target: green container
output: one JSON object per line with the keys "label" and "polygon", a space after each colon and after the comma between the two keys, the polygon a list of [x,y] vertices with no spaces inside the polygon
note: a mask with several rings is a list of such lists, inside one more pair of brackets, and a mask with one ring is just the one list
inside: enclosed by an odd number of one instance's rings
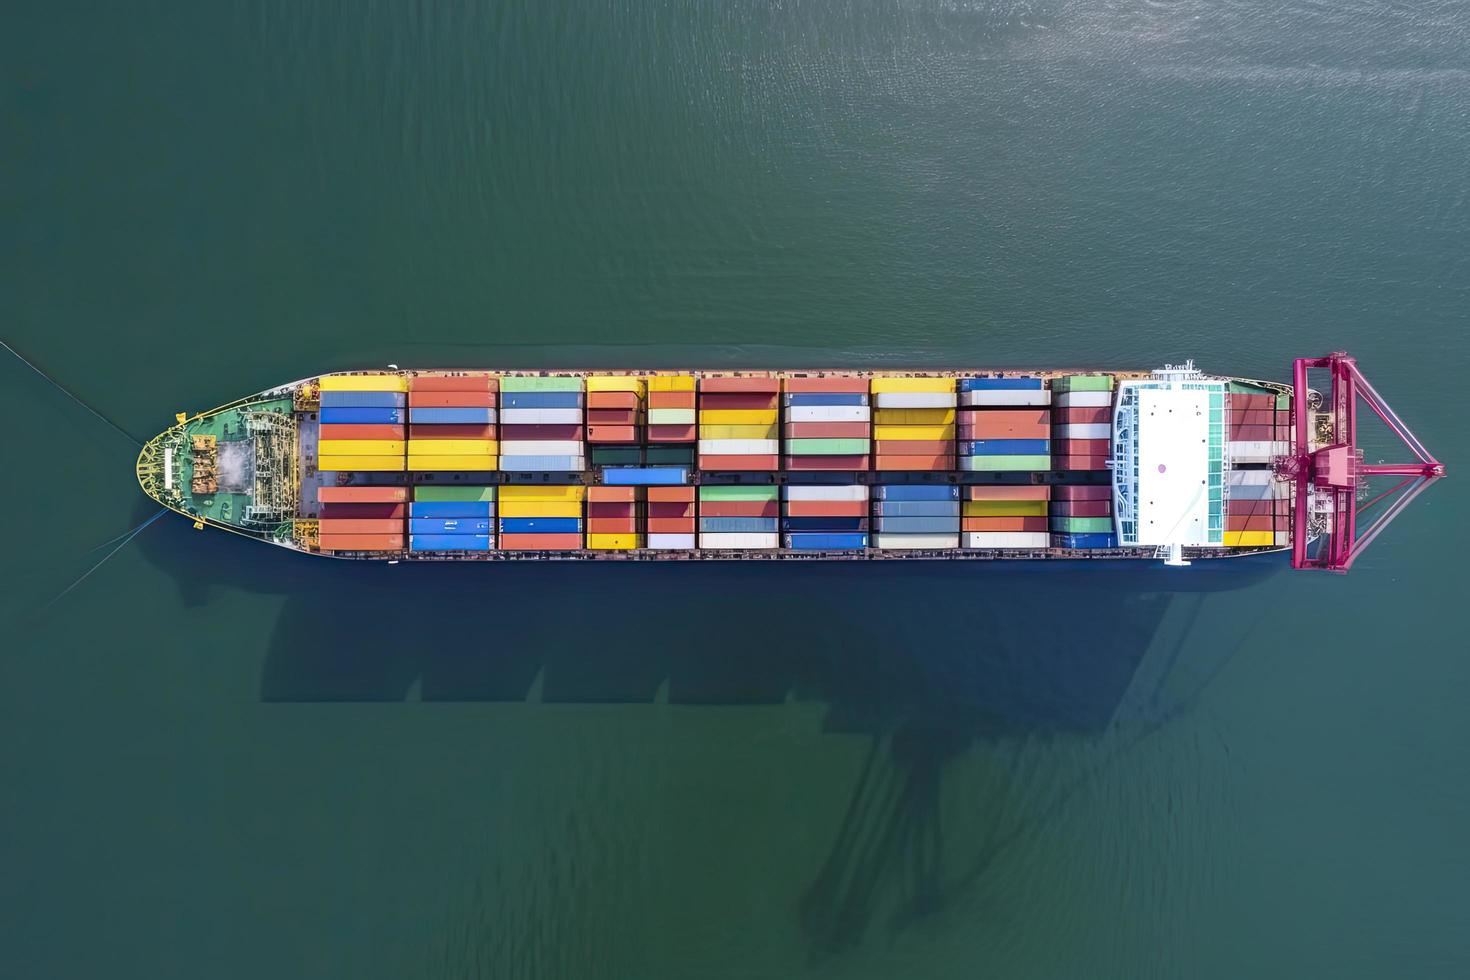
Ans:
{"label": "green container", "polygon": [[790,455],[866,455],[869,451],[869,440],[858,438],[796,438],[785,441],[785,452]]}
{"label": "green container", "polygon": [[552,376],[550,377],[501,377],[499,389],[503,392],[580,392],[584,390],[584,381],[583,377]]}
{"label": "green container", "polygon": [[995,455],[991,456],[981,456],[961,457],[959,462],[962,469],[969,471],[1004,472],[1029,472],[1048,471],[1051,467],[1051,457],[1047,455]]}
{"label": "green container", "polygon": [[650,445],[646,450],[646,465],[675,465],[692,466],[694,462],[694,451],[692,446],[676,445]]}
{"label": "green container", "polygon": [[1051,387],[1053,391],[1059,393],[1090,391],[1112,391],[1114,384],[1114,378],[1110,375],[1072,375],[1052,379]]}
{"label": "green container", "polygon": [[1227,382],[1226,389],[1228,393],[1247,395],[1276,395],[1274,390],[1255,385],[1237,381]]}
{"label": "green container", "polygon": [[1277,410],[1289,410],[1291,407],[1291,402],[1292,396],[1288,393],[1283,392],[1277,394],[1275,406]]}
{"label": "green container", "polygon": [[591,464],[604,466],[611,465],[615,466],[622,465],[636,466],[642,462],[642,450],[637,447],[598,447],[591,450]]}
{"label": "green container", "polygon": [[696,423],[698,413],[692,408],[650,408],[647,412],[647,421],[649,425],[692,425]]}
{"label": "green container", "polygon": [[1111,533],[1114,528],[1112,517],[1052,517],[1050,521],[1051,531],[1069,533]]}
{"label": "green container", "polygon": [[755,485],[701,485],[699,489],[699,500],[704,501],[766,501],[778,499],[779,487],[772,485],[767,486]]}
{"label": "green container", "polygon": [[493,502],[496,498],[496,488],[491,486],[434,485],[423,484],[414,487],[413,500],[423,502],[461,502],[470,501]]}

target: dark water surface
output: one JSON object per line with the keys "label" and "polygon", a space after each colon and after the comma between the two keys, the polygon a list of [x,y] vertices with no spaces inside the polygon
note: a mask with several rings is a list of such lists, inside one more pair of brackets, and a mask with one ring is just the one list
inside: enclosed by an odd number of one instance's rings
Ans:
{"label": "dark water surface", "polygon": [[0,39],[0,306],[4,336],[140,436],[191,410],[321,370],[366,366],[1149,365],[1193,355],[1206,369],[1284,379],[1291,356],[1347,347],[1452,471],[1344,578],[1289,574],[1276,562],[1135,571],[1022,567],[350,567],[313,562],[165,518],[58,602],[95,547],[145,518],[128,443],[11,361],[0,364],[7,448],[0,688],[0,976],[157,978],[1020,978],[1463,977],[1470,973],[1470,781],[1466,596],[1465,386],[1470,364],[1470,10],[1462,3],[1076,2],[606,3],[12,3]]}

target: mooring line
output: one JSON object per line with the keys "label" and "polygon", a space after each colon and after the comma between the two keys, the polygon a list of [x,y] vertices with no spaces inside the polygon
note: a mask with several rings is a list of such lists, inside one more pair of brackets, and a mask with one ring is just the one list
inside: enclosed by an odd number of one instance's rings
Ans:
{"label": "mooring line", "polygon": [[[65,589],[42,606],[40,611],[45,611],[72,591],[113,556],[144,530],[160,517],[170,512],[166,509],[161,509],[125,535],[116,546]],[[106,543],[98,547],[106,547]]]}
{"label": "mooring line", "polygon": [[125,437],[136,446],[142,447],[142,441],[137,438],[72,392],[13,348],[9,343],[0,339],[0,345],[34,372],[85,409]]}

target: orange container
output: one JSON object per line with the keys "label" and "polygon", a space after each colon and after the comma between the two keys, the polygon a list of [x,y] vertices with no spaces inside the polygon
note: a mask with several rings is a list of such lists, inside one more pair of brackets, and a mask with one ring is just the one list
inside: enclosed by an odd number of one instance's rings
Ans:
{"label": "orange container", "polygon": [[647,396],[647,407],[652,408],[682,408],[691,409],[696,407],[696,391],[652,391]]}
{"label": "orange container", "polygon": [[867,471],[870,467],[869,457],[865,455],[858,456],[804,455],[802,456],[785,456],[784,468],[789,471]]}
{"label": "orange container", "polygon": [[1071,407],[1057,409],[1053,414],[1053,421],[1057,424],[1106,424],[1112,421],[1112,408],[1105,406],[1097,407]]}
{"label": "orange container", "polygon": [[785,424],[784,431],[786,438],[867,438],[870,434],[869,422],[794,422]]}
{"label": "orange container", "polygon": [[864,501],[788,501],[785,505],[785,514],[789,517],[867,517],[868,504]]}
{"label": "orange container", "polygon": [[956,444],[951,440],[876,440],[874,447],[875,453],[881,456],[920,456],[953,455]]}
{"label": "orange container", "polygon": [[390,551],[401,550],[404,546],[404,535],[400,534],[350,534],[320,535],[319,540],[319,548],[324,551]]}
{"label": "orange container", "polygon": [[494,391],[498,389],[498,378],[484,373],[469,373],[456,375],[416,375],[409,379],[409,392],[452,391]]}
{"label": "orange container", "polygon": [[324,424],[319,426],[319,440],[404,440],[406,427],[402,425],[384,424]]}
{"label": "orange container", "polygon": [[1051,487],[1042,485],[1022,485],[990,486],[972,485],[967,488],[968,492],[966,498],[970,500],[1048,500],[1051,496]]}
{"label": "orange container", "polygon": [[700,394],[708,392],[717,393],[763,393],[773,395],[779,394],[781,386],[780,379],[773,377],[703,377],[698,382]]}
{"label": "orange container", "polygon": [[1009,517],[962,517],[962,530],[966,532],[1045,532],[1049,530],[1048,517],[1032,516],[1013,516]]}
{"label": "orange container", "polygon": [[1047,439],[1050,434],[1050,413],[1045,410],[980,410],[961,413],[960,424],[975,439]]}
{"label": "orange container", "polygon": [[319,521],[320,534],[325,535],[352,534],[401,534],[404,529],[402,520],[371,518],[324,518]]}
{"label": "orange container", "polygon": [[632,443],[638,441],[636,426],[598,425],[587,425],[587,442],[592,443]]}
{"label": "orange container", "polygon": [[692,442],[697,440],[697,425],[669,425],[659,424],[647,426],[647,438],[649,442]]}
{"label": "orange container", "polygon": [[779,400],[776,394],[731,392],[727,393],[723,392],[708,393],[700,392],[699,407],[702,411],[707,410],[769,410],[777,408]]}
{"label": "orange container", "polygon": [[586,499],[590,503],[626,503],[630,504],[636,501],[637,488],[632,486],[599,486],[587,487]]}
{"label": "orange container", "polygon": [[318,488],[318,500],[323,503],[391,503],[408,501],[408,488],[401,486],[348,486],[332,487],[325,486]]}
{"label": "orange container", "polygon": [[638,396],[635,392],[625,391],[615,391],[597,392],[587,392],[587,408],[593,411],[601,409],[616,409],[629,410],[636,409],[638,405]]}
{"label": "orange container", "polygon": [[1057,470],[1093,470],[1098,471],[1108,469],[1107,462],[1109,457],[1103,456],[1053,456],[1053,464]]}
{"label": "orange container", "polygon": [[686,518],[676,518],[666,517],[662,518],[650,516],[647,520],[647,533],[651,534],[668,533],[675,534],[696,532],[696,522],[692,517]]}
{"label": "orange container", "polygon": [[881,456],[875,457],[874,469],[882,471],[941,471],[954,469],[955,459],[954,455],[935,455],[929,456],[911,455]]}
{"label": "orange container", "polygon": [[779,457],[775,455],[700,455],[699,460],[700,470],[723,472],[758,471],[773,471],[779,469]]}
{"label": "orange container", "polygon": [[492,424],[483,425],[477,424],[429,424],[421,423],[408,426],[409,438],[413,440],[434,439],[496,439],[496,426]]}
{"label": "orange container", "polygon": [[410,408],[447,407],[495,407],[497,403],[497,393],[488,391],[411,391],[409,397]]}
{"label": "orange container", "polygon": [[609,425],[622,425],[631,426],[637,423],[637,412],[633,409],[593,408],[587,411],[586,420],[588,424]]}
{"label": "orange container", "polygon": [[857,377],[828,376],[830,377],[789,377],[783,380],[784,390],[789,393],[812,392],[851,393],[869,393],[869,378]]}
{"label": "orange container", "polygon": [[695,498],[696,489],[691,486],[664,486],[660,487],[649,487],[646,491],[646,499],[651,503],[683,503],[692,502]]}
{"label": "orange container", "polygon": [[611,517],[593,518],[589,516],[585,526],[588,534],[617,534],[636,533],[638,529],[636,518],[630,516],[617,518]]}
{"label": "orange container", "polygon": [[513,533],[499,535],[499,549],[504,550],[578,550],[584,546],[581,533]]}
{"label": "orange container", "polygon": [[698,514],[702,517],[779,517],[779,502],[773,499],[764,501],[701,501]]}

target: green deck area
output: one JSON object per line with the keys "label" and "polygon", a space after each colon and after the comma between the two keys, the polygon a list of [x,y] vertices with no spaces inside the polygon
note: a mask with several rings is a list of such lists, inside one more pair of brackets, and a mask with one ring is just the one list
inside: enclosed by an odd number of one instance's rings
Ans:
{"label": "green deck area", "polygon": [[193,495],[189,489],[193,471],[190,441],[195,435],[213,435],[219,444],[249,442],[251,438],[246,429],[243,413],[269,411],[290,414],[293,408],[291,397],[280,397],[236,404],[222,411],[192,419],[184,426],[182,443],[175,451],[175,486],[180,490],[184,509],[194,515],[227,524],[239,524],[251,499],[250,494],[222,492],[205,495]]}

